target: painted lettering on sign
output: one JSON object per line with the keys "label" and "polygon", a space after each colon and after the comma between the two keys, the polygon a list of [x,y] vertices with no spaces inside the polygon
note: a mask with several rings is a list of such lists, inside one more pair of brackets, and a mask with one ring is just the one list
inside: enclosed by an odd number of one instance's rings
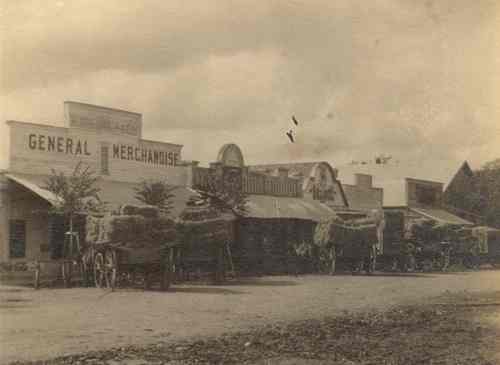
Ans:
{"label": "painted lettering on sign", "polygon": [[105,116],[100,116],[92,118],[87,117],[83,116],[79,116],[71,115],[71,126],[73,127],[86,128],[99,129],[118,132],[131,135],[136,136],[140,135],[140,126],[137,125],[135,121],[118,120],[114,120]]}
{"label": "painted lettering on sign", "polygon": [[112,109],[98,106],[69,101],[65,103],[65,114],[70,126],[75,127],[89,129],[101,130],[141,137],[142,117],[140,114],[119,110]]}
{"label": "painted lettering on sign", "polygon": [[52,152],[62,153],[76,155],[85,155],[90,156],[91,154],[88,147],[88,142],[85,140],[75,139],[67,137],[55,136],[39,134],[29,134],[28,141],[28,147],[32,150]]}
{"label": "painted lettering on sign", "polygon": [[171,151],[162,151],[145,148],[138,146],[118,144],[113,144],[113,158],[123,160],[129,160],[151,164],[169,167],[178,165],[179,154]]}

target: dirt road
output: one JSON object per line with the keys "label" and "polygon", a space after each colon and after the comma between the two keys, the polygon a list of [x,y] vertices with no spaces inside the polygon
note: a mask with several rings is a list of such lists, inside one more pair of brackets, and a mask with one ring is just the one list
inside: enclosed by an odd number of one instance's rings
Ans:
{"label": "dirt road", "polygon": [[168,293],[121,289],[113,293],[95,289],[78,288],[72,289],[44,289],[37,291],[25,288],[2,286],[0,290],[0,337],[2,362],[51,358],[61,355],[132,344],[144,344],[178,340],[196,336],[209,336],[271,323],[339,315],[345,311],[356,312],[371,309],[383,309],[394,305],[427,302],[429,298],[448,292],[455,293],[466,291],[472,293],[500,291],[500,271],[483,271],[481,272],[416,275],[336,276],[272,277],[239,281],[223,286],[178,286]]}

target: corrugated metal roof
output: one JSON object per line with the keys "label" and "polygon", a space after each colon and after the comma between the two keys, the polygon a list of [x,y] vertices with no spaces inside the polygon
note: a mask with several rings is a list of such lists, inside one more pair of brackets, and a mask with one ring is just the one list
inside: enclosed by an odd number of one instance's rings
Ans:
{"label": "corrugated metal roof", "polygon": [[[97,185],[101,190],[98,195],[101,201],[105,202],[109,210],[116,210],[120,205],[127,204],[136,205],[140,202],[135,199],[135,193],[134,189],[137,185],[136,183],[122,182],[102,179],[98,181]],[[6,174],[7,177],[17,182],[52,204],[58,201],[56,196],[51,192],[43,188],[43,187],[48,176],[44,175],[17,174]],[[186,187],[178,187],[171,193],[175,196],[172,199],[172,209],[170,213],[170,217],[178,217],[185,208],[188,201],[197,194],[195,191]]]}
{"label": "corrugated metal roof", "polygon": [[425,217],[444,223],[458,225],[472,225],[474,224],[457,216],[446,211],[441,209],[421,208],[410,208],[410,210]]}
{"label": "corrugated metal roof", "polygon": [[335,212],[330,208],[323,204],[317,201],[306,199],[286,197],[278,197],[262,195],[249,195],[247,201],[247,208],[248,212],[246,216],[257,218],[290,218],[319,221],[332,216],[335,216]]}
{"label": "corrugated metal roof", "polygon": [[17,175],[11,174],[4,174],[8,178],[23,186],[51,204],[54,205],[61,201],[59,197],[50,191],[42,188],[42,187],[32,181],[28,180],[25,178]]}

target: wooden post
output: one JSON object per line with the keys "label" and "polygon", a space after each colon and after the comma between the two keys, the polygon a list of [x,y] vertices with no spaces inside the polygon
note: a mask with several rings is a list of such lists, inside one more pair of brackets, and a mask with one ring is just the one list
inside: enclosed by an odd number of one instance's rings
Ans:
{"label": "wooden post", "polygon": [[167,291],[170,286],[172,279],[172,268],[174,260],[174,248],[168,248],[168,250],[165,261],[161,264],[161,290],[163,291]]}
{"label": "wooden post", "polygon": [[35,261],[35,265],[34,280],[34,289],[37,290],[39,289],[40,281],[40,270],[41,268],[39,260]]}
{"label": "wooden post", "polygon": [[168,290],[172,282],[172,271],[174,263],[175,257],[175,250],[173,247],[169,249],[167,262],[166,273],[165,282],[164,286],[164,290]]}
{"label": "wooden post", "polygon": [[335,275],[336,267],[336,252],[335,245],[333,245],[330,249],[330,254],[331,264],[330,271],[330,275]]}
{"label": "wooden post", "polygon": [[148,290],[150,287],[150,274],[148,268],[145,268],[144,275],[144,281],[143,286],[144,290]]}
{"label": "wooden post", "polygon": [[219,264],[221,272],[220,273],[220,278],[223,283],[226,279],[226,267],[224,258],[225,254],[225,249],[224,245],[220,247],[219,252]]}
{"label": "wooden post", "polygon": [[215,284],[219,284],[222,280],[222,272],[223,270],[222,266],[222,261],[223,249],[222,248],[219,244],[216,248],[216,256],[215,260],[216,262],[215,273],[214,277]]}
{"label": "wooden post", "polygon": [[62,272],[62,276],[63,282],[65,288],[69,288],[71,284],[71,280],[72,272],[71,274],[72,268],[72,262],[65,259],[63,259],[61,268]]}
{"label": "wooden post", "polygon": [[236,274],[234,264],[230,247],[230,243],[228,241],[225,246],[226,248],[227,253],[230,266],[231,271],[231,275],[234,277],[236,277]]}

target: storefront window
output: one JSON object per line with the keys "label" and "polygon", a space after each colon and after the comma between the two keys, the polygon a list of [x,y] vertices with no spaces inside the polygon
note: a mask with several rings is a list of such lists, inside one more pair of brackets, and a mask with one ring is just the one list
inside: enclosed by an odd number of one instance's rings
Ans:
{"label": "storefront window", "polygon": [[26,220],[10,220],[9,223],[10,232],[9,237],[9,252],[11,258],[21,258],[25,257],[26,253]]}

